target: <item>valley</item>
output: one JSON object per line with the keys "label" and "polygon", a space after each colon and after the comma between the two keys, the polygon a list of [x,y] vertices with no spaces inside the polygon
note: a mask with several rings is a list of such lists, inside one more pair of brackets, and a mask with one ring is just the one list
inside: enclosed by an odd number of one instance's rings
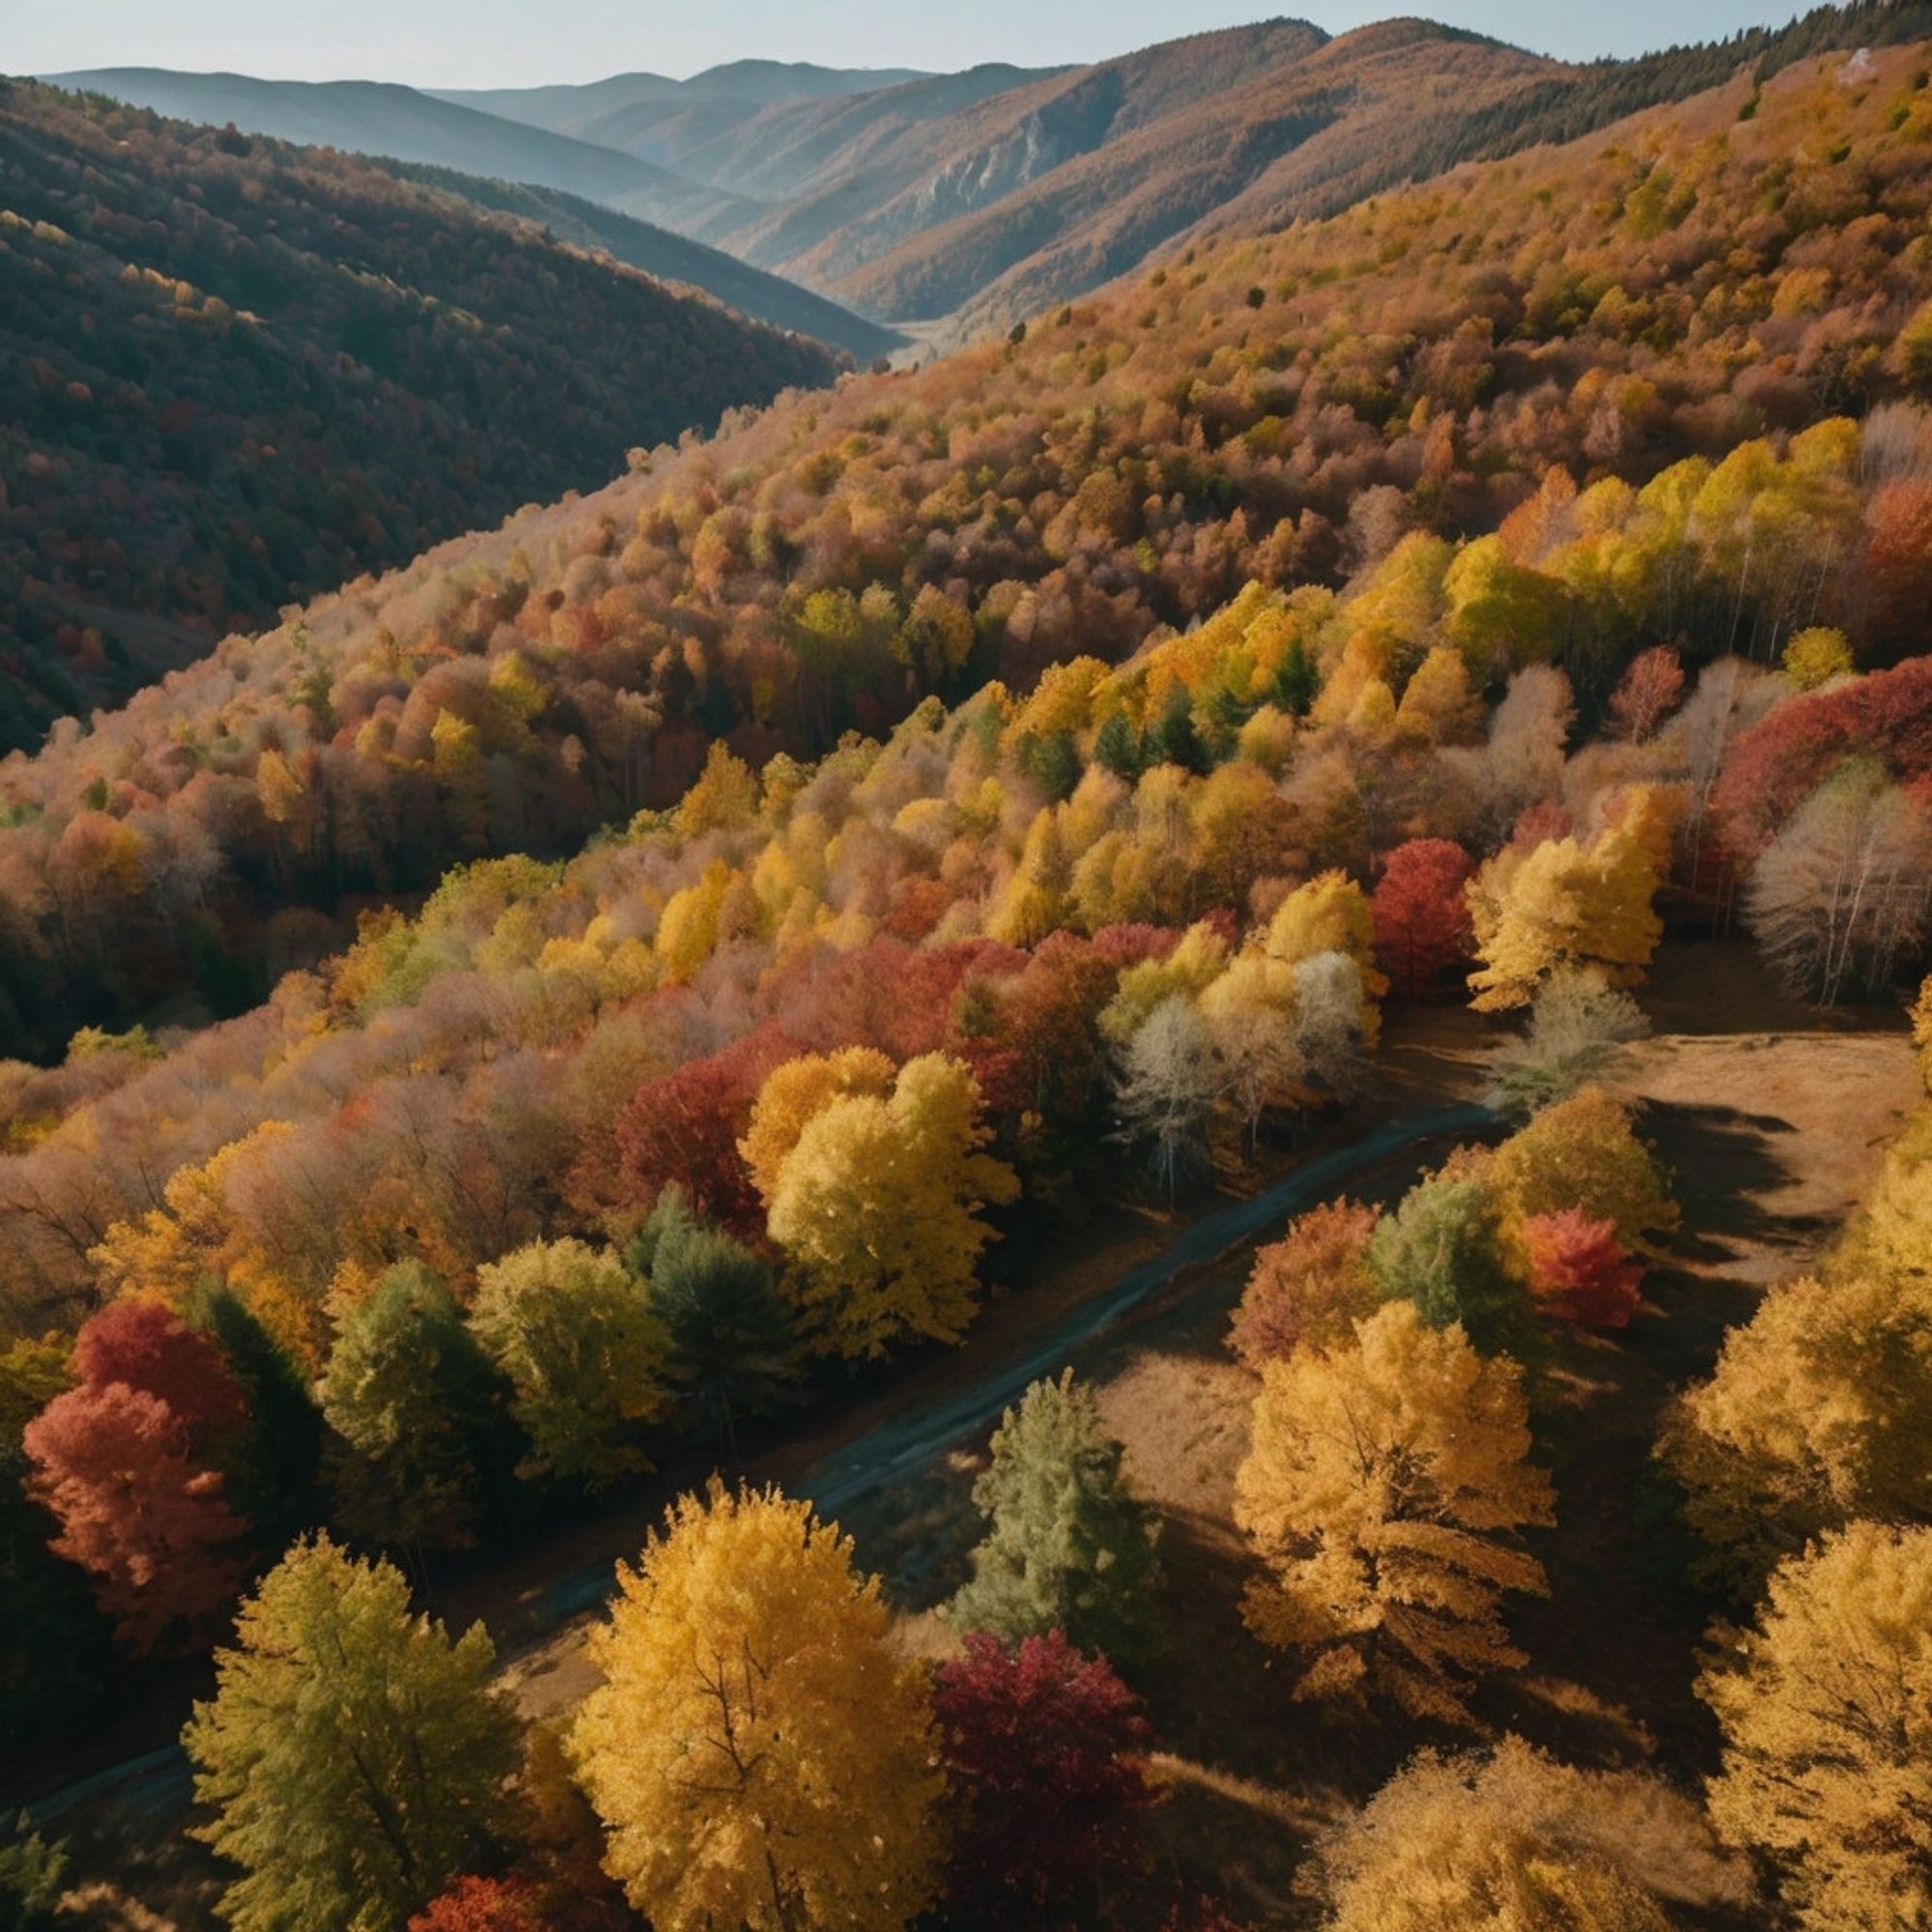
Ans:
{"label": "valley", "polygon": [[604,46],[581,21],[524,72],[514,20],[441,77],[365,20],[366,65],[213,72],[185,20],[40,34],[51,77],[0,83],[0,1928],[56,1932],[1918,1932],[1932,1882],[1932,8],[1858,0],[1663,50],[1595,58],[1573,22],[1519,47],[1464,22],[1258,20],[1081,60],[1044,32],[978,31],[967,66],[921,20],[677,62],[705,20]]}

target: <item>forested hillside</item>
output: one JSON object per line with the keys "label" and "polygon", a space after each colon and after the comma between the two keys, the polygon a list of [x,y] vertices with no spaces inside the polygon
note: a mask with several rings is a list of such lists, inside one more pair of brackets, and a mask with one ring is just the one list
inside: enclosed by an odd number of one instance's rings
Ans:
{"label": "forested hillside", "polygon": [[[1924,1932],[1932,1861],[1932,44],[1817,50],[1893,8],[1625,79],[1697,95],[1287,226],[1210,237],[927,367],[795,389],[638,456],[615,480],[348,582],[0,768],[0,1795],[38,1803],[0,1832],[0,1926],[196,1932]],[[57,368],[36,408],[150,410],[161,367],[213,383],[257,338],[304,343],[307,423],[379,448],[377,406],[437,454],[473,421],[429,376],[504,387],[498,436],[582,435],[642,389],[639,342],[707,380],[821,354],[365,165],[13,89],[0,135],[61,156],[58,207],[0,229],[72,355],[100,356],[109,292],[223,343],[220,359]],[[1405,65],[1430,35],[1402,22],[1305,52],[1389,70],[1409,130],[1479,121],[1484,43],[1437,41],[1453,101]],[[179,411],[159,446],[199,500],[228,473]],[[1363,190],[1371,153],[1322,150]]]}
{"label": "forested hillside", "polygon": [[639,217],[689,231],[710,216],[751,213],[729,194],[603,146],[514,123],[406,86],[356,80],[319,82],[282,81],[227,73],[188,73],[128,67],[43,76],[62,87],[101,94],[164,115],[299,143],[448,168],[487,178],[514,180],[592,198]]}
{"label": "forested hillside", "polygon": [[1207,247],[1112,295],[912,375],[859,379],[759,415],[581,502],[526,514],[500,533],[436,552],[391,579],[352,584],[268,638],[233,644],[94,729],[2,768],[5,978],[16,1037],[52,1049],[81,1018],[125,1021],[193,980],[218,1005],[248,997],[347,895],[418,890],[468,854],[564,850],[594,825],[674,800],[720,731],[753,758],[824,750],[842,728],[884,729],[927,692],[950,696],[991,675],[1020,690],[1056,659],[1124,659],[1160,627],[1184,627],[1245,584],[1358,584],[1415,531],[1412,646],[1454,625],[1547,639],[1593,721],[1629,652],[1671,640],[1694,666],[1732,649],[1767,662],[1800,630],[1836,625],[1870,667],[1912,648],[1925,586],[1924,215],[1932,201],[1932,106],[1918,55],[1794,67],[1754,97],[1746,82],[1573,147],[1468,169],[1326,222]]}
{"label": "forested hillside", "polygon": [[632,449],[713,425],[724,410],[832,378],[831,351],[772,329],[360,161],[182,124],[23,82],[0,82],[0,376],[11,401],[0,440],[0,745],[31,743],[52,718],[114,698],[204,653],[225,631],[261,625],[287,605],[530,501],[608,481]]}
{"label": "forested hillside", "polygon": [[560,190],[484,179],[419,164],[383,162],[391,171],[487,208],[535,222],[562,242],[609,255],[660,279],[686,284],[751,318],[814,339],[867,364],[904,346],[907,338],[795,283],[758,270],[720,250]]}

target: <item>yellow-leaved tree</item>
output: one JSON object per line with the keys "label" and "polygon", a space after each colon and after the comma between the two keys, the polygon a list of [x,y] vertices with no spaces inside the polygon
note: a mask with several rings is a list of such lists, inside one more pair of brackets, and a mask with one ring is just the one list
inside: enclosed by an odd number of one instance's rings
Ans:
{"label": "yellow-leaved tree", "polygon": [[1665,1176],[1650,1149],[1634,1134],[1628,1109],[1606,1091],[1592,1085],[1541,1111],[1498,1148],[1487,1171],[1513,1226],[1524,1218],[1577,1208],[1593,1219],[1611,1221],[1620,1245],[1628,1251],[1656,1254],[1658,1242],[1678,1227],[1682,1211],[1668,1192]]}
{"label": "yellow-leaved tree", "polygon": [[1268,1362],[1254,1408],[1252,1445],[1236,1476],[1236,1518],[1264,1567],[1246,1592],[1243,1616],[1262,1641],[1301,1655],[1296,1697],[1385,1695],[1410,1714],[1462,1720],[1473,1679],[1526,1661],[1508,1637],[1499,1607],[1505,1591],[1544,1592],[1543,1567],[1520,1546],[1519,1531],[1553,1521],[1550,1484],[1528,1460],[1531,1441],[1520,1370],[1506,1359],[1485,1359],[1457,1325],[1432,1329],[1411,1303],[1398,1300],[1356,1324],[1350,1342]]}
{"label": "yellow-leaved tree", "polygon": [[1712,1377],[1681,1399],[1662,1433],[1659,1451],[1685,1491],[1687,1518],[1707,1545],[1701,1571],[1745,1597],[1754,1597],[1772,1564],[1799,1552],[1816,1535],[1860,1516],[1896,1522],[1932,1522],[1932,1115],[1920,1115],[1893,1150],[1864,1209],[1851,1224],[1818,1276],[1787,1281],[1768,1291],[1749,1321],[1729,1332]]}
{"label": "yellow-leaved tree", "polygon": [[1708,1548],[1697,1568],[1706,1577],[1750,1596],[1774,1562],[1797,1552],[1817,1533],[1861,1514],[1905,1520],[1932,1519],[1932,1315],[1923,1281],[1917,1294],[1902,1294],[1893,1282],[1873,1274],[1832,1284],[1805,1277],[1772,1288],[1749,1321],[1729,1332],[1712,1378],[1685,1395],[1662,1434],[1660,1452],[1686,1492],[1685,1516]]}
{"label": "yellow-leaved tree", "polygon": [[1573,835],[1544,841],[1526,850],[1507,845],[1485,864],[1466,888],[1480,966],[1468,979],[1477,1009],[1495,1010],[1526,1005],[1545,977],[1560,967],[1590,967],[1614,986],[1640,981],[1663,930],[1652,905],[1668,854],[1672,824],[1668,802],[1649,787],[1636,787],[1625,801],[1621,815],[1586,845]]}
{"label": "yellow-leaved tree", "polygon": [[1726,1633],[1725,1652],[1700,1678],[1697,1690],[1719,1718],[1724,1740],[1721,1774],[1709,1786],[1710,1810],[1720,1834],[1765,1859],[1778,1874],[1783,1899],[1804,1932],[1920,1932],[1932,1919],[1932,1531],[1859,1521],[1775,1572],[1756,1630]]}
{"label": "yellow-leaved tree", "polygon": [[956,1343],[978,1310],[977,1263],[994,1234],[978,1210],[1015,1199],[1019,1185],[1010,1168],[981,1151],[990,1137],[980,1117],[980,1089],[971,1069],[952,1056],[928,1053],[901,1067],[889,1096],[865,1092],[835,1096],[810,1119],[781,1164],[769,1206],[768,1229],[790,1262],[785,1288],[802,1311],[822,1321],[825,1345],[847,1357],[877,1356],[903,1335]]}
{"label": "yellow-leaved tree", "polygon": [[895,1657],[877,1579],[856,1574],[848,1539],[775,1491],[713,1492],[708,1501],[683,1496],[633,1569],[619,1566],[620,1596],[591,1647],[604,1680],[582,1705],[569,1741],[584,1790],[609,1831],[608,1868],[658,1932],[800,1932],[833,1925],[858,1932],[897,1932],[933,1902],[943,1848],[938,1810],[944,1787],[923,1668]]}
{"label": "yellow-leaved tree", "polygon": [[1734,1903],[1745,1889],[1742,1874],[1717,1848],[1697,1804],[1640,1771],[1585,1772],[1562,1764],[1511,1735],[1491,1749],[1449,1757],[1425,1749],[1389,1780],[1363,1810],[1329,1835],[1316,1851],[1316,1881],[1330,1909],[1327,1932],[1669,1932],[1668,1904]]}
{"label": "yellow-leaved tree", "polygon": [[766,1077],[738,1148],[761,1198],[769,1206],[777,1190],[781,1171],[810,1121],[837,1098],[862,1094],[885,1096],[893,1091],[895,1070],[889,1058],[874,1048],[851,1045],[828,1055],[807,1054],[782,1063]]}

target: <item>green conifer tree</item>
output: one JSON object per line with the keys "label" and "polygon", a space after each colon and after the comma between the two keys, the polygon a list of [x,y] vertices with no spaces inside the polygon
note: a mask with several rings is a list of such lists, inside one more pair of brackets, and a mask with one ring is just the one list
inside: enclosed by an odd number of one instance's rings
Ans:
{"label": "green conifer tree", "polygon": [[463,1548],[472,1541],[495,1461],[492,1442],[501,1394],[496,1373],[468,1330],[447,1287],[419,1263],[406,1262],[387,1269],[366,1300],[344,1316],[319,1387],[324,1414],[337,1440],[331,1447],[331,1475],[346,1528],[396,1546]]}
{"label": "green conifer tree", "polygon": [[1158,1646],[1156,1595],[1161,1578],[1154,1514],[1129,1492],[1122,1474],[1122,1445],[1106,1432],[1093,1394],[1075,1386],[1070,1369],[1058,1379],[1034,1382],[992,1437],[992,1463],[976,1484],[973,1500],[989,1520],[988,1533],[973,1553],[973,1576],[952,1600],[949,1615],[958,1627],[1013,1640],[1057,1630],[1078,1648],[1128,1667],[1147,1661]]}

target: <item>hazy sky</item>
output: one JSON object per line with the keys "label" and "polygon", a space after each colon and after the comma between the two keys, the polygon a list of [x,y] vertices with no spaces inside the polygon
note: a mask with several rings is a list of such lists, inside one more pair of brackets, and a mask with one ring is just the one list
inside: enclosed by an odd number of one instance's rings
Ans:
{"label": "hazy sky", "polygon": [[[720,62],[753,55],[833,65],[957,69],[996,59],[1036,66],[1094,59],[1180,34],[1287,13],[1337,31],[1404,11],[1404,0],[1285,0],[1271,11],[1266,0],[564,0],[556,6],[523,0],[0,0],[0,71],[37,72],[117,65],[151,65],[302,78],[365,77],[455,87],[584,80],[638,68],[682,76]],[[1791,16],[1795,0],[1624,0],[1610,7],[1558,0],[1444,0],[1409,9],[1557,55],[1627,54]]]}

